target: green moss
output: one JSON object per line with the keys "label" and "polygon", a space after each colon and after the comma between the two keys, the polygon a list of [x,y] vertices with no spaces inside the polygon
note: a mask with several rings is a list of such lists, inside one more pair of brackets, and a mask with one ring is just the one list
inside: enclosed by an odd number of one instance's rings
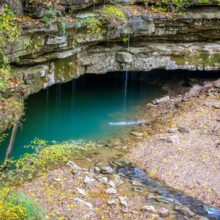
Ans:
{"label": "green moss", "polygon": [[115,19],[119,21],[120,22],[125,22],[126,20],[126,18],[124,12],[118,7],[114,6],[107,5],[109,6],[104,6],[103,8],[102,15],[108,19],[111,20],[111,19]]}
{"label": "green moss", "polygon": [[186,58],[183,56],[173,56],[172,55],[171,60],[176,61],[174,62],[178,65],[184,65],[186,61]]}
{"label": "green moss", "polygon": [[55,67],[54,72],[55,70],[55,79],[59,81],[66,82],[64,81],[69,81],[71,79],[77,78],[78,64],[77,66],[76,58],[75,56],[71,56],[66,58],[58,60],[55,62],[54,63]]}
{"label": "green moss", "polygon": [[217,64],[219,64],[220,66],[220,53],[211,54],[207,52],[202,51],[201,53],[200,51],[200,59],[203,65],[206,66],[213,66]]}
{"label": "green moss", "polygon": [[214,66],[219,65],[220,67],[220,53],[216,53],[212,54],[207,51],[199,51],[196,53],[190,54],[187,56],[171,56],[171,59],[178,65],[184,65],[186,61],[187,62],[193,65],[198,66]]}

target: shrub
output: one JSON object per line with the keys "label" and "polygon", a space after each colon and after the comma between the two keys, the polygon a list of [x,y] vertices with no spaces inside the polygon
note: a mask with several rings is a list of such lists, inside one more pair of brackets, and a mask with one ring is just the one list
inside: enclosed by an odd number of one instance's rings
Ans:
{"label": "shrub", "polygon": [[92,142],[82,143],[78,143],[80,144],[66,142],[59,144],[49,144],[43,140],[36,139],[32,142],[32,146],[27,146],[34,150],[33,154],[24,154],[20,159],[16,160],[9,160],[6,169],[4,164],[0,165],[0,170],[2,170],[0,177],[0,181],[2,184],[2,186],[9,187],[17,185],[31,179],[37,175],[43,174],[52,169],[59,167],[63,165],[70,160],[75,156],[81,152],[84,151],[84,152],[97,146]]}
{"label": "shrub", "polygon": [[7,83],[10,77],[10,69],[8,64],[8,60],[4,52],[4,48],[9,41],[11,43],[17,40],[19,36],[19,31],[17,26],[15,22],[15,17],[13,13],[9,11],[8,6],[6,5],[4,5],[2,14],[0,17],[0,91],[4,91],[7,88],[8,84],[9,83]]}
{"label": "shrub", "polygon": [[31,220],[44,220],[45,218],[45,213],[42,208],[38,206],[35,202],[21,193],[8,193],[5,189],[3,192],[3,189],[0,193],[0,219],[3,220],[22,220],[20,219],[26,220],[24,219]]}
{"label": "shrub", "polygon": [[190,5],[190,4],[189,0],[158,0],[153,3],[155,4],[152,4],[152,1],[150,1],[146,0],[144,5],[148,7],[151,3],[151,8],[157,10],[164,12],[179,12],[183,10]]}
{"label": "shrub", "polygon": [[96,17],[87,17],[89,18],[85,18],[84,21],[86,24],[87,29],[87,33],[91,36],[95,35],[96,37],[100,37],[102,34],[103,25],[101,21],[101,20]]}
{"label": "shrub", "polygon": [[122,24],[126,22],[126,17],[124,13],[120,8],[115,6],[110,6],[110,5],[108,6],[104,6],[102,11],[101,12],[102,19],[106,22],[112,25],[113,26],[117,27],[120,24]]}
{"label": "shrub", "polygon": [[0,47],[4,47],[5,46],[7,42],[11,42],[15,41],[15,40],[19,35],[19,31],[17,26],[15,22],[15,15],[11,12],[9,10],[7,5],[5,5],[3,9],[3,12],[1,16],[0,17]]}

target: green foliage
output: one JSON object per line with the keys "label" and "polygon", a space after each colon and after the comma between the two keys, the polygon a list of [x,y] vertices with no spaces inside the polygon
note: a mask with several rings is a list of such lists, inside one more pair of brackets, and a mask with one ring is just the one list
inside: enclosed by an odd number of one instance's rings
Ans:
{"label": "green foliage", "polygon": [[0,91],[5,91],[7,88],[7,83],[10,76],[10,74],[8,68],[6,66],[2,66],[4,67],[0,68]]}
{"label": "green foliage", "polygon": [[5,189],[1,191],[0,192],[0,219],[3,220],[19,220],[23,219],[26,220],[42,220],[46,219],[46,217],[44,211],[34,202],[29,198],[27,198],[24,194],[20,193],[12,193],[7,190],[9,189]]}
{"label": "green foliage", "polygon": [[51,20],[52,19],[48,16],[44,16],[42,19],[42,23],[43,22],[47,24],[49,24]]}
{"label": "green foliage", "polygon": [[129,39],[129,38],[130,37],[126,36],[122,38],[122,42],[124,43],[128,43]]}
{"label": "green foliage", "polygon": [[4,47],[6,47],[7,43],[11,43],[17,40],[19,36],[19,31],[17,26],[15,22],[15,17],[13,13],[9,11],[8,7],[6,4],[3,9],[3,13],[0,17],[0,91],[4,91],[7,87],[7,83],[9,78],[10,78],[10,69],[8,64],[8,60],[4,53]]}
{"label": "green foliage", "polygon": [[107,5],[109,6],[104,6],[102,11],[101,14],[103,20],[108,23],[112,25],[113,26],[119,26],[117,25],[122,24],[126,22],[126,17],[124,13],[119,7],[113,6]]}
{"label": "green foliage", "polygon": [[47,24],[48,24],[52,21],[51,20],[56,18],[57,11],[53,8],[51,7],[48,9],[47,9],[45,14],[42,19],[42,23],[43,22]]}
{"label": "green foliage", "polygon": [[43,23],[49,24],[53,21],[57,21],[58,27],[60,31],[61,34],[65,34],[66,32],[65,27],[66,29],[65,20],[63,18],[57,17],[57,10],[55,8],[51,7],[46,11],[46,12],[42,19],[41,19]]}
{"label": "green foliage", "polygon": [[95,35],[96,37],[100,37],[102,34],[103,25],[101,21],[101,20],[96,17],[89,17],[84,19],[84,23],[86,24],[87,29],[87,33],[91,36]]}
{"label": "green foliage", "polygon": [[206,4],[209,3],[209,0],[199,0],[198,2],[202,4]]}
{"label": "green foliage", "polygon": [[18,39],[19,33],[19,31],[17,26],[15,22],[15,17],[13,13],[9,11],[8,7],[6,4],[3,9],[3,13],[0,17],[0,47],[2,47],[6,46],[6,43],[9,42],[14,42],[17,37]]}
{"label": "green foliage", "polygon": [[15,193],[11,192],[16,188],[16,186],[22,183],[46,172],[50,170],[61,166],[67,162],[72,159],[77,155],[82,152],[96,148],[98,145],[92,142],[75,143],[71,142],[65,142],[61,144],[55,143],[49,145],[46,141],[35,138],[32,143],[29,147],[34,150],[34,154],[27,154],[23,155],[20,159],[16,160],[9,160],[6,167],[4,163],[0,167],[0,180],[1,184],[0,191],[0,220],[19,220],[23,219],[32,220],[45,220],[45,215],[44,211],[31,200],[20,193]]}
{"label": "green foliage", "polygon": [[11,159],[8,162],[6,171],[4,164],[0,166],[0,170],[4,170],[0,176],[0,181],[3,185],[7,186],[20,184],[25,181],[31,179],[37,175],[42,174],[54,168],[60,167],[82,151],[86,151],[91,149],[97,146],[92,142],[80,143],[80,144],[65,142],[61,144],[49,144],[43,140],[35,139],[30,146],[26,146],[34,150],[34,154],[24,154],[20,159],[16,160]]}
{"label": "green foliage", "polygon": [[58,21],[58,26],[61,34],[65,34],[66,32],[66,28],[65,21],[61,18],[59,18]]}
{"label": "green foliage", "polygon": [[[178,12],[182,11],[190,5],[190,4],[189,0],[158,0],[154,3],[156,4],[151,5],[151,8],[154,10],[158,10],[164,12]],[[151,2],[147,0],[145,2],[145,6],[149,6]]]}

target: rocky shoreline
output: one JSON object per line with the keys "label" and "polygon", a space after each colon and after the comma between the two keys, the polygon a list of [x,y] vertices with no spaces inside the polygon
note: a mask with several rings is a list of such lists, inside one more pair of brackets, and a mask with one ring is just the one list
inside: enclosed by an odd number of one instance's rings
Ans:
{"label": "rocky shoreline", "polygon": [[[155,104],[147,104],[146,116],[148,111],[160,115],[157,121],[158,125],[152,129],[148,129],[147,138],[142,138],[145,140],[139,144],[132,147],[129,154],[131,159],[155,178],[157,178],[169,185],[203,201],[220,208],[219,198],[220,200],[219,187],[219,149],[220,133],[219,121],[220,113],[219,96],[220,80],[204,83],[203,86],[197,85],[193,86],[185,95],[172,99],[168,96],[153,102]],[[145,129],[140,128],[138,132],[144,136]]]}

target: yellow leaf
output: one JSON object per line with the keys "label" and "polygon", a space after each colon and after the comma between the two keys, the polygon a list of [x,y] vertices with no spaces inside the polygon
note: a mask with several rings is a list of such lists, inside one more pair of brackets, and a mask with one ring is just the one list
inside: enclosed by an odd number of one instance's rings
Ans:
{"label": "yellow leaf", "polygon": [[73,204],[70,204],[70,208],[74,209],[75,208],[77,207]]}
{"label": "yellow leaf", "polygon": [[157,173],[158,170],[155,168],[154,168],[148,172],[149,175],[153,175]]}

